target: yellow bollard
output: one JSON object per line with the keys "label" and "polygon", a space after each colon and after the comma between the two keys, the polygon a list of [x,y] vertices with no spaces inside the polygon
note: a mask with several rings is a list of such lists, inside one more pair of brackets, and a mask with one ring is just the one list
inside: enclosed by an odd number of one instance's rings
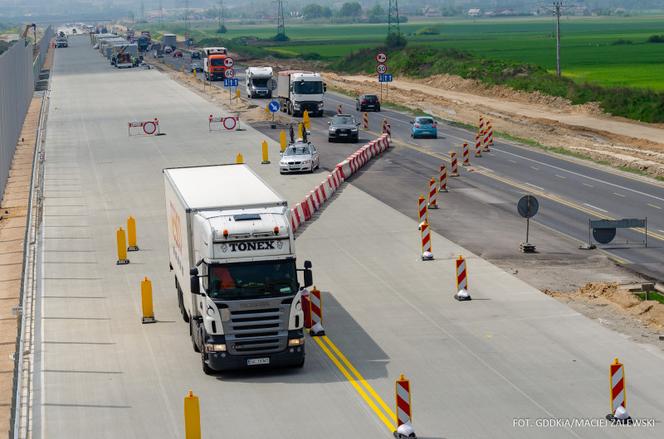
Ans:
{"label": "yellow bollard", "polygon": [[141,292],[142,314],[142,324],[157,322],[154,316],[153,306],[152,291],[152,283],[146,276],[141,282]]}
{"label": "yellow bollard", "polygon": [[271,113],[269,109],[269,104],[266,104],[265,109],[264,107],[264,112],[269,115]]}
{"label": "yellow bollard", "polygon": [[128,244],[127,251],[138,251],[139,249],[137,245],[136,223],[135,219],[130,215],[127,220],[127,234]]}
{"label": "yellow bollard", "polygon": [[270,164],[269,158],[268,155],[268,145],[267,141],[264,140],[262,143],[262,164]]}
{"label": "yellow bollard", "polygon": [[236,157],[236,164],[242,164],[244,163],[244,159],[242,154],[240,153],[238,153]]}
{"label": "yellow bollard", "polygon": [[280,151],[282,154],[285,150],[287,146],[287,135],[285,130],[281,130],[280,135]]}
{"label": "yellow bollard", "polygon": [[298,138],[303,139],[304,137],[303,132],[304,128],[302,123],[298,123]]}
{"label": "yellow bollard", "polygon": [[307,110],[305,110],[303,114],[303,121],[304,127],[308,130],[312,129],[311,128],[311,124],[309,114]]}
{"label": "yellow bollard", "polygon": [[185,439],[201,439],[200,411],[199,398],[190,390],[184,399],[184,409],[185,431]]}
{"label": "yellow bollard", "polygon": [[126,237],[125,232],[121,227],[116,231],[117,246],[117,250],[118,258],[115,265],[124,265],[129,264],[130,261],[127,258],[127,254]]}
{"label": "yellow bollard", "polygon": [[236,89],[235,95],[236,99],[240,99],[241,95],[241,93],[240,89]]}

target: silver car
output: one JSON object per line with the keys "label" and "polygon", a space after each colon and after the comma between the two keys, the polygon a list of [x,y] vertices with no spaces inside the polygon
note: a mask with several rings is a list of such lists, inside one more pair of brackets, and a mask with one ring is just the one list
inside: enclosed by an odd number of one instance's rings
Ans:
{"label": "silver car", "polygon": [[308,142],[297,141],[287,147],[282,156],[280,162],[280,173],[283,174],[291,172],[312,172],[319,167],[320,163],[319,153],[314,145]]}

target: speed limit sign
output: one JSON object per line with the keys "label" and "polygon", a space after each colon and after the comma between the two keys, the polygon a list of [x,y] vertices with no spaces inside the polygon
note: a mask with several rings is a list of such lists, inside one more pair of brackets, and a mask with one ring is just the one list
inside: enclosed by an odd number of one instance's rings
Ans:
{"label": "speed limit sign", "polygon": [[377,73],[382,74],[386,73],[387,71],[387,66],[384,64],[378,64],[376,68]]}
{"label": "speed limit sign", "polygon": [[232,58],[228,57],[224,59],[224,66],[228,68],[229,68],[233,67],[234,63],[234,61]]}
{"label": "speed limit sign", "polygon": [[229,69],[225,70],[224,74],[226,78],[234,78],[235,74],[235,73],[234,69]]}
{"label": "speed limit sign", "polygon": [[376,57],[376,61],[381,64],[384,64],[387,60],[387,56],[386,54],[381,52],[382,53],[378,53]]}

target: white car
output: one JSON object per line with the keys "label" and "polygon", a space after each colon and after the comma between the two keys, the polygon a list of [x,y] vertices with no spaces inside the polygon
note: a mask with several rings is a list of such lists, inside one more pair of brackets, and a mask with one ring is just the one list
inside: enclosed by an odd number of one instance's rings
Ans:
{"label": "white car", "polygon": [[313,173],[315,169],[319,168],[320,164],[320,159],[319,154],[315,146],[308,142],[297,141],[287,147],[282,156],[280,162],[280,173],[283,174],[291,172],[308,172]]}

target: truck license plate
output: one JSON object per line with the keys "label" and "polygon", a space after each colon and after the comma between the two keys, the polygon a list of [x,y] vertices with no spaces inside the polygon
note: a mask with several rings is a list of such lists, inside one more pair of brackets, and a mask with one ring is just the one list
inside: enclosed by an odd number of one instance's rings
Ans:
{"label": "truck license plate", "polygon": [[259,365],[266,365],[270,363],[270,359],[269,357],[267,358],[259,358],[249,359],[247,360],[247,364],[248,366]]}

